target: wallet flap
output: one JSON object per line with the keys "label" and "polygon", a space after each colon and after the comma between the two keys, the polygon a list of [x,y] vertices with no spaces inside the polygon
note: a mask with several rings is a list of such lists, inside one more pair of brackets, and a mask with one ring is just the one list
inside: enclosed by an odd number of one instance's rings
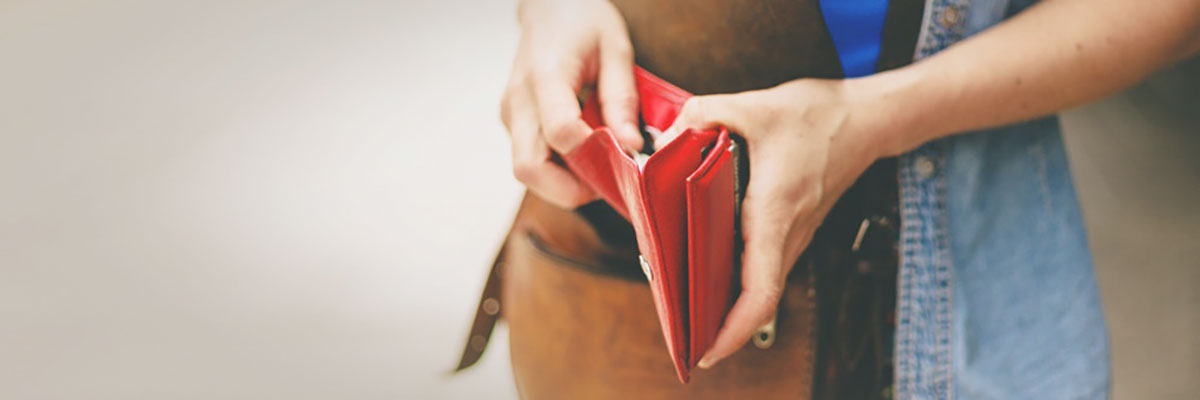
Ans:
{"label": "wallet flap", "polygon": [[637,86],[639,98],[639,109],[643,125],[661,132],[667,129],[674,121],[685,103],[692,95],[684,90],[669,83],[640,68],[635,68],[635,81]]}
{"label": "wallet flap", "polygon": [[608,128],[600,127],[571,152],[563,158],[572,173],[594,190],[604,200],[626,219],[630,221],[630,199],[638,190],[639,171],[636,163],[620,146],[613,132]]}
{"label": "wallet flap", "polygon": [[[598,93],[592,93],[583,105],[581,118],[595,130],[582,144],[564,158],[569,168],[626,219],[630,219],[628,199],[621,194],[623,185],[620,180],[638,172],[637,162],[624,152],[612,132],[604,126]],[[669,127],[691,94],[669,83],[639,67],[634,67],[634,75],[639,97],[639,114],[644,126],[661,132]]]}
{"label": "wallet flap", "polygon": [[[659,131],[666,130],[673,122],[684,104],[692,95],[686,91],[663,80],[636,66],[634,70],[636,88],[638,92],[639,112],[642,124],[646,127]],[[582,119],[593,129],[604,126],[603,117],[598,99],[598,93],[593,93],[584,104],[582,111]]]}

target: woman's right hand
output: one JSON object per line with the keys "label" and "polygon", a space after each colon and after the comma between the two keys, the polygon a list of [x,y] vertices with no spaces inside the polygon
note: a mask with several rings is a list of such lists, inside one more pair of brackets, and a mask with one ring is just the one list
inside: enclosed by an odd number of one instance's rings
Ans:
{"label": "woman's right hand", "polygon": [[593,200],[597,196],[564,167],[552,161],[552,153],[566,154],[582,142],[592,130],[581,118],[579,95],[582,89],[594,86],[597,91],[605,125],[613,129],[621,145],[632,152],[642,148],[643,141],[638,129],[637,98],[633,75],[633,52],[623,18],[608,0],[524,0],[518,8],[521,36],[516,56],[501,106],[501,117],[511,137],[514,176],[537,195],[561,207],[573,208]]}

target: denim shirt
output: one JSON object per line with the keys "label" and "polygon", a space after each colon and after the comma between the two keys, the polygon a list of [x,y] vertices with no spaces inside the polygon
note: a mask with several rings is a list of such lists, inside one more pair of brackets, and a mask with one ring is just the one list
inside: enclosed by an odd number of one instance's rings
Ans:
{"label": "denim shirt", "polygon": [[[1092,399],[1108,397],[1110,375],[1108,341],[1092,264],[1057,118],[1050,118],[948,137],[927,144],[901,157],[901,262],[895,343],[895,396],[900,399]],[[1032,0],[928,0],[915,58],[927,57],[1024,9]]]}

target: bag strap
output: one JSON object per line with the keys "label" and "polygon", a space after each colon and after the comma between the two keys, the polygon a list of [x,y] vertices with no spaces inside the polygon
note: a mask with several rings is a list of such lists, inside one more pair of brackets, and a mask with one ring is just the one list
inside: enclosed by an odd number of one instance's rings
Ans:
{"label": "bag strap", "polygon": [[505,235],[489,270],[487,279],[481,294],[475,317],[468,334],[459,363],[452,373],[456,373],[470,367],[478,362],[482,356],[490,340],[496,324],[502,318],[501,293],[503,264],[508,243],[530,199],[531,194],[526,192],[522,197],[512,223]]}
{"label": "bag strap", "polygon": [[507,241],[507,236],[502,244],[492,264],[482,293],[474,320],[470,329],[467,341],[464,346],[460,362],[453,372],[459,372],[475,364],[482,357],[496,324],[501,317],[501,273]]}

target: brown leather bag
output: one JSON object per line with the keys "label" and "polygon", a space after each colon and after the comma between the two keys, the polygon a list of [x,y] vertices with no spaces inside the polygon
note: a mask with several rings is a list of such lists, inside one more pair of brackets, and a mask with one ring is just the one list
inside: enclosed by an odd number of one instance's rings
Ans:
{"label": "brown leather bag", "polygon": [[502,262],[501,302],[510,330],[510,355],[519,392],[528,399],[610,399],[632,394],[641,399],[698,398],[809,398],[813,360],[814,294],[807,269],[793,274],[780,308],[777,329],[786,332],[767,351],[750,346],[709,370],[696,371],[690,384],[679,383],[668,355],[647,284],[640,277],[636,248],[614,248],[605,244],[579,214],[557,208],[534,196],[527,196],[505,247]]}
{"label": "brown leather bag", "polygon": [[[887,391],[878,389],[890,381],[890,333],[884,333],[894,307],[895,284],[894,215],[872,205],[894,204],[895,198],[886,196],[888,164],[874,166],[830,219],[840,227],[865,212],[877,227],[867,236],[863,230],[822,228],[813,248],[800,259],[789,276],[773,329],[709,370],[695,370],[690,384],[679,384],[665,347],[650,294],[636,259],[637,249],[631,239],[622,240],[616,213],[574,212],[560,209],[531,194],[525,196],[511,231],[493,265],[459,370],[474,364],[482,354],[493,327],[502,313],[510,328],[510,357],[519,393],[527,399],[613,399],[636,393],[638,399],[713,398],[885,398]],[[885,189],[880,199],[863,195]]]}

